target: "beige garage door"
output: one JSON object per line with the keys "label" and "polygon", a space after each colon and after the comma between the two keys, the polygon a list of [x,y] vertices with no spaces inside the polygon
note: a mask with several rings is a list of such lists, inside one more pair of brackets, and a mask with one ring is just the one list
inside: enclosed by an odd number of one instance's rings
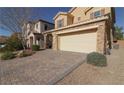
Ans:
{"label": "beige garage door", "polygon": [[76,33],[64,35],[59,36],[59,41],[58,46],[59,50],[67,51],[80,52],[88,53],[91,52],[96,51],[96,38],[97,40],[96,35],[97,37],[96,32],[91,32],[93,33],[89,32],[91,33]]}

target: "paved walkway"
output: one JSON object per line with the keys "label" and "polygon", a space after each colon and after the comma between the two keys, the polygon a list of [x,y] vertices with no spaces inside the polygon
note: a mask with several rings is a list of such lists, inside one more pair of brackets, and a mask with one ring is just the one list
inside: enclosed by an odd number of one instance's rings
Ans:
{"label": "paved walkway", "polygon": [[81,65],[71,73],[63,79],[58,82],[57,84],[124,84],[124,47],[122,47],[118,50],[112,50],[112,55],[108,56],[107,55],[108,61],[108,66],[106,67],[97,67],[90,65],[89,65],[86,63],[85,63]]}
{"label": "paved walkway", "polygon": [[6,61],[1,61],[0,59],[0,84],[54,84],[59,80],[69,73],[77,67],[84,62],[86,55],[81,53],[65,52],[59,52],[51,50],[43,50],[45,51],[40,51],[35,54],[32,56],[23,58],[19,58]]}

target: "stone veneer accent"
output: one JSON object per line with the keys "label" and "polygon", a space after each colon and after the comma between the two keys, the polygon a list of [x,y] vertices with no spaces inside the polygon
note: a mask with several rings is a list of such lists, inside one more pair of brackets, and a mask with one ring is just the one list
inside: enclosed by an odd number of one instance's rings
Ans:
{"label": "stone veneer accent", "polygon": [[52,33],[53,37],[52,48],[54,50],[58,50],[58,37],[56,33],[54,32]]}
{"label": "stone veneer accent", "polygon": [[102,54],[105,53],[105,41],[106,43],[105,39],[106,41],[105,34],[105,24],[104,21],[102,25],[99,25],[97,32],[97,52],[102,53]]}

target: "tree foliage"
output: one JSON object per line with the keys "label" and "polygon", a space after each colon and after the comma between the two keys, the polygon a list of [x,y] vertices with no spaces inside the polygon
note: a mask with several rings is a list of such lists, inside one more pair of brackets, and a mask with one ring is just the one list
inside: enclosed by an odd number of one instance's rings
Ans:
{"label": "tree foliage", "polygon": [[7,39],[5,48],[7,49],[5,50],[11,51],[15,51],[23,49],[23,46],[20,39],[19,38],[17,33],[16,33],[14,34],[13,34]]}
{"label": "tree foliage", "polygon": [[116,25],[115,28],[115,32],[116,36],[115,34],[116,38],[117,39],[119,40],[124,39],[123,34],[124,34],[123,29],[123,27],[120,27]]}
{"label": "tree foliage", "polygon": [[[9,31],[13,33],[19,33],[17,32],[23,33],[22,26],[30,20],[32,20],[32,16],[34,15],[33,10],[32,8],[26,8],[20,7],[22,8],[0,8],[0,28],[5,29],[7,31]],[[23,46],[24,48],[25,39],[23,37],[25,36],[21,36],[20,40],[21,40]]]}
{"label": "tree foliage", "polygon": [[23,25],[23,24],[29,20],[30,18],[31,13],[31,9],[29,8],[0,8],[0,13],[1,11],[0,15],[0,19],[1,27],[8,30],[8,31],[15,32],[19,32],[23,30],[21,30]]}

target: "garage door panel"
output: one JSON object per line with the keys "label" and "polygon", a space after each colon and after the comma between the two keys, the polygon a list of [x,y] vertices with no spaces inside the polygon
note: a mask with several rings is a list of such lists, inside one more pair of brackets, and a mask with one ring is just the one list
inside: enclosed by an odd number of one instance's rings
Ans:
{"label": "garage door panel", "polygon": [[59,36],[59,49],[65,51],[81,52],[85,52],[88,53],[94,51],[96,51],[96,32],[92,32],[94,33],[82,33],[78,34],[80,33],[76,34],[76,33],[72,35]]}

